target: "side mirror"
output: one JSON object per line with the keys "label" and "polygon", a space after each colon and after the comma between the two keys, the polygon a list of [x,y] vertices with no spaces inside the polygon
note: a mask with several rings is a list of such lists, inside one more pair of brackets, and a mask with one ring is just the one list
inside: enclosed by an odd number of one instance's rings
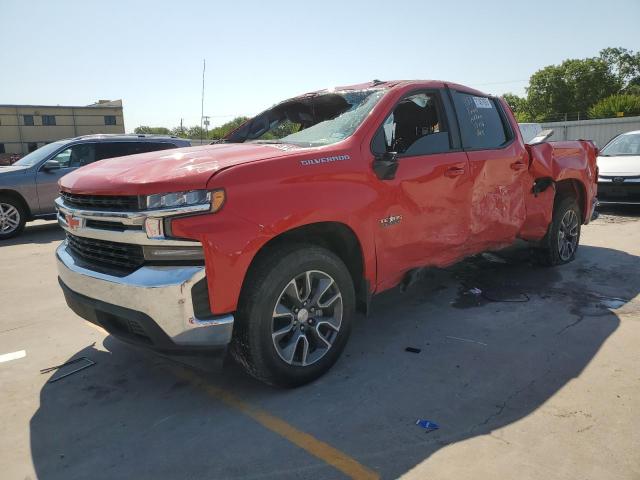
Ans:
{"label": "side mirror", "polygon": [[398,166],[397,152],[386,152],[376,156],[373,163],[373,169],[379,179],[384,180],[389,180],[394,179]]}
{"label": "side mirror", "polygon": [[42,170],[46,172],[55,171],[53,170],[58,170],[61,168],[60,163],[56,160],[47,160],[42,167]]}

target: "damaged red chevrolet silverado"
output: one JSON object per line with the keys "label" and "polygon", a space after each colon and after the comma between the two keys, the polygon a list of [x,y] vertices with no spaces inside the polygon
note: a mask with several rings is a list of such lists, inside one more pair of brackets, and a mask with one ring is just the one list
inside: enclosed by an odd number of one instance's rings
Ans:
{"label": "damaged red chevrolet silverado", "polygon": [[420,268],[446,266],[471,255],[508,246],[518,238],[530,241],[544,264],[555,265],[572,261],[578,246],[581,225],[590,221],[596,194],[596,149],[590,141],[576,141],[525,145],[513,115],[504,101],[463,86],[439,81],[376,82],[316,92],[282,102],[247,122],[219,144],[99,161],[61,178],[61,197],[57,199],[58,219],[68,236],[57,250],[59,280],[69,306],[80,316],[99,325],[122,340],[166,352],[207,352],[226,346],[251,374],[267,383],[292,386],[312,381],[330,368],[345,346],[356,311],[367,311],[372,296],[411,279]]}

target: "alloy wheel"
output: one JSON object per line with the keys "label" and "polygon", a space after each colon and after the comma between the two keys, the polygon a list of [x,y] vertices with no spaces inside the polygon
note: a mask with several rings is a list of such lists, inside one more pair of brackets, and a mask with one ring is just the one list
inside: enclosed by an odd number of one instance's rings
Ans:
{"label": "alloy wheel", "polygon": [[289,282],[279,296],[273,311],[272,320],[272,338],[274,347],[282,360],[291,365],[298,366],[307,366],[318,362],[331,348],[340,330],[343,312],[342,294],[335,280],[323,271],[311,270],[298,275]]}
{"label": "alloy wheel", "polygon": [[564,215],[560,223],[558,234],[558,250],[561,260],[565,261],[569,260],[576,250],[578,242],[579,226],[579,221],[578,216],[574,210],[568,210]]}
{"label": "alloy wheel", "polygon": [[13,205],[5,203],[0,203],[0,234],[8,234],[12,233],[19,227],[20,223],[20,214],[17,208]]}

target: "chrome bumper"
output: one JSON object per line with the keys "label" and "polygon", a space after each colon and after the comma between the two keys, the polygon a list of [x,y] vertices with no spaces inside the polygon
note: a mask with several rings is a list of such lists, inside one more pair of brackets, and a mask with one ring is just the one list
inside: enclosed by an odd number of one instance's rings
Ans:
{"label": "chrome bumper", "polygon": [[205,318],[196,318],[192,298],[192,287],[206,276],[203,266],[143,266],[132,273],[123,277],[113,276],[81,267],[67,251],[65,241],[56,250],[57,269],[60,280],[71,291],[88,298],[145,314],[179,347],[219,347],[228,344],[231,339],[234,320],[233,315],[214,316]]}

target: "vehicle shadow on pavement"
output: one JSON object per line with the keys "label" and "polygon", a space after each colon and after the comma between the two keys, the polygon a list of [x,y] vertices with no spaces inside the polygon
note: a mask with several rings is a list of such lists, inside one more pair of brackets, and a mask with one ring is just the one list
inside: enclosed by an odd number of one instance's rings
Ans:
{"label": "vehicle shadow on pavement", "polygon": [[600,205],[597,209],[598,213],[605,216],[618,216],[634,218],[640,217],[640,205]]}
{"label": "vehicle shadow on pavement", "polygon": [[45,222],[46,223],[40,222],[33,224],[27,223],[23,232],[17,236],[0,242],[0,247],[5,246],[28,244],[46,244],[63,240],[65,236],[64,230],[55,221]]}
{"label": "vehicle shadow on pavement", "polygon": [[[273,389],[248,378],[234,363],[222,368],[215,362],[200,358],[165,358],[127,346],[108,336],[102,348],[87,347],[72,356],[89,356],[98,365],[42,388],[40,407],[30,422],[33,463],[39,479],[102,478],[342,478],[341,473],[254,421],[214,392],[226,392],[349,455],[385,478],[397,478],[447,445],[491,432],[526,417],[582,372],[620,322],[614,311],[640,292],[640,258],[613,249],[581,246],[576,261],[560,268],[545,268],[532,265],[527,252],[517,249],[494,256],[477,256],[449,269],[432,271],[405,293],[394,290],[375,298],[371,317],[358,319],[345,353],[332,370],[316,382],[294,390]],[[428,433],[415,424],[418,417],[438,423],[441,429]],[[418,354],[405,351],[406,346],[421,349]]]}

